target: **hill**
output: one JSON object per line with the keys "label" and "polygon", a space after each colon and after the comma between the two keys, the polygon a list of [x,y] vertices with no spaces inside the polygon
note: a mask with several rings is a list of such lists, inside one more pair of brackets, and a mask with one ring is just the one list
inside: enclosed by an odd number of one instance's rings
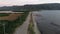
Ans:
{"label": "hill", "polygon": [[2,10],[7,11],[30,11],[43,10],[60,10],[60,3],[49,3],[47,4],[40,4],[34,5],[30,5],[18,6],[6,6],[0,7],[0,11],[4,11]]}

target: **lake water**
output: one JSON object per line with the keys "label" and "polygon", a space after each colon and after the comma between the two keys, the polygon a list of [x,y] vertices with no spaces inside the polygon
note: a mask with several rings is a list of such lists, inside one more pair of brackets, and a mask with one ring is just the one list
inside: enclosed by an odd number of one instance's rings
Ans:
{"label": "lake water", "polygon": [[42,33],[43,34],[60,34],[60,10],[40,10],[42,11],[37,11],[32,13],[36,15],[35,18],[35,19],[37,23],[38,28]]}

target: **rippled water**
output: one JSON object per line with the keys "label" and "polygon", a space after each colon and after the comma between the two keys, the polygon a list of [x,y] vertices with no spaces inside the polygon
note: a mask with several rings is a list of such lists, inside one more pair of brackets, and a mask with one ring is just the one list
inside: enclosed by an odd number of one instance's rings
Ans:
{"label": "rippled water", "polygon": [[43,34],[60,34],[60,10],[44,10],[40,11],[34,12],[32,13],[36,15],[35,17],[37,24],[37,25],[39,29],[42,33]]}

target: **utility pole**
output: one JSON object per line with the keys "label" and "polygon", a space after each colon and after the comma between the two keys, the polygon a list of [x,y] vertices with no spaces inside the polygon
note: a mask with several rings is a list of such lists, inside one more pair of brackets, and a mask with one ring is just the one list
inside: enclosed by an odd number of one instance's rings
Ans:
{"label": "utility pole", "polygon": [[3,23],[4,34],[5,34],[5,23]]}
{"label": "utility pole", "polygon": [[3,34],[5,34],[5,22],[4,21],[0,21],[1,26],[2,24],[3,30]]}

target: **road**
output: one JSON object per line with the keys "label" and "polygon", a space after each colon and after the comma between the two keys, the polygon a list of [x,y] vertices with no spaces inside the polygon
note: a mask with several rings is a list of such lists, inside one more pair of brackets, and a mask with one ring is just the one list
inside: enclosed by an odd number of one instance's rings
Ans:
{"label": "road", "polygon": [[30,20],[30,12],[26,20],[20,27],[16,28],[15,32],[13,33],[16,34],[27,34],[29,22]]}

